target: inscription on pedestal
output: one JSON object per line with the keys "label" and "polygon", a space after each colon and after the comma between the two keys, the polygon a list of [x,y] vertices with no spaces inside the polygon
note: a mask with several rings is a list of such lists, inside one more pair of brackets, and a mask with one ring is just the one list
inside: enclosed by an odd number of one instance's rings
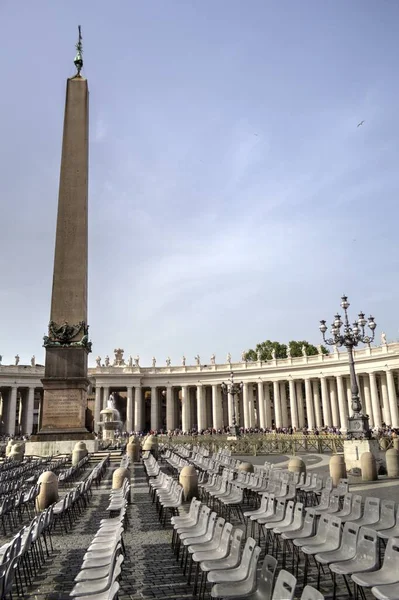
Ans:
{"label": "inscription on pedestal", "polygon": [[77,389],[63,389],[61,390],[45,390],[43,402],[43,414],[42,429],[53,428],[59,428],[66,429],[71,428],[84,427],[85,423],[85,410],[86,404],[83,390]]}

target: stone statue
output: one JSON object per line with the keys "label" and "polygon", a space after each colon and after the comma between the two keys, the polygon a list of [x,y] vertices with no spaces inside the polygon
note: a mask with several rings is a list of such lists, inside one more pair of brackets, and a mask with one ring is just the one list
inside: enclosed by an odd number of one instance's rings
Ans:
{"label": "stone statue", "polygon": [[18,354],[15,356],[15,366],[17,366],[19,364],[20,358]]}
{"label": "stone statue", "polygon": [[241,362],[246,363],[247,361],[247,352],[245,351],[243,351],[241,357]]}
{"label": "stone statue", "polygon": [[271,353],[272,355],[272,359],[275,360],[276,358],[276,352],[275,348],[273,348]]}
{"label": "stone statue", "polygon": [[210,361],[212,365],[215,365],[216,358],[215,354],[212,354],[210,358]]}
{"label": "stone statue", "polygon": [[152,357],[152,367],[155,368],[156,364],[156,358],[154,357]]}
{"label": "stone statue", "polygon": [[387,345],[387,341],[385,332],[382,332],[381,335],[381,345]]}
{"label": "stone statue", "polygon": [[291,358],[291,347],[289,343],[287,346],[287,358]]}
{"label": "stone statue", "polygon": [[[257,359],[260,363],[262,359],[261,356],[261,351],[259,348],[256,353],[257,355]],[[273,353],[272,354],[273,356]]]}
{"label": "stone statue", "polygon": [[339,354],[338,345],[336,344],[334,344],[334,354],[337,355]]}
{"label": "stone statue", "polygon": [[115,358],[114,361],[114,366],[124,366],[125,364],[124,357],[123,359],[124,350],[120,348],[116,349],[114,349]]}
{"label": "stone statue", "polygon": [[171,361],[170,357],[167,357],[166,362],[166,366],[169,367],[170,367],[171,363]]}
{"label": "stone statue", "polygon": [[197,354],[195,357],[196,365],[199,366],[200,366],[200,356]]}
{"label": "stone statue", "polygon": [[322,347],[319,343],[319,345],[317,345],[317,349],[318,355],[322,355]]}
{"label": "stone statue", "polygon": [[115,399],[113,394],[111,394],[107,402],[107,408],[115,409]]}
{"label": "stone statue", "polygon": [[231,361],[231,355],[229,352],[227,355],[227,363],[229,363],[230,365]]}
{"label": "stone statue", "polygon": [[302,345],[302,349],[301,347],[303,357],[306,357],[307,355],[306,350],[306,346],[304,345]]}
{"label": "stone statue", "polygon": [[99,356],[97,356],[95,360],[96,360],[96,365],[97,367],[101,367],[101,357]]}
{"label": "stone statue", "polygon": [[186,366],[186,358],[183,354],[182,361],[182,366]]}
{"label": "stone statue", "polygon": [[33,355],[31,359],[31,366],[34,367],[35,365],[35,356]]}
{"label": "stone statue", "polygon": [[135,367],[139,367],[139,362],[140,358],[138,354],[137,354],[134,360],[134,365]]}
{"label": "stone statue", "polygon": [[133,359],[131,355],[130,354],[128,361],[128,366],[131,367],[133,366]]}
{"label": "stone statue", "polygon": [[105,365],[107,368],[110,364],[110,360],[108,355],[106,355],[105,360]]}

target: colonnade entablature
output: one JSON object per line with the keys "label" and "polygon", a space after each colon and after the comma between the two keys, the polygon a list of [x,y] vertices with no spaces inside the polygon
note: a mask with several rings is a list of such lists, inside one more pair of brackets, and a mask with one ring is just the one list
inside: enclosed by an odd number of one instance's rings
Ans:
{"label": "colonnade entablature", "polygon": [[[89,369],[89,379],[95,392],[94,428],[111,392],[121,392],[124,404],[122,408],[125,431],[138,431],[164,429],[201,430],[211,428],[218,430],[231,425],[234,413],[241,427],[266,429],[292,427],[296,428],[335,427],[345,429],[348,416],[351,411],[348,355],[344,348],[330,354],[261,361],[203,365],[158,366],[142,367],[135,358],[135,365],[119,360],[116,364],[100,365]],[[399,342],[354,350],[354,356],[364,410],[370,417],[370,424],[378,428],[383,422],[399,428],[398,402],[399,380]],[[24,390],[22,395],[29,399],[25,412],[31,408],[33,391],[42,388],[41,379],[44,375],[44,367],[36,364],[18,365],[0,365],[0,395],[9,434],[13,432],[13,415],[19,390]],[[232,370],[237,382],[243,381],[243,392],[238,399],[223,396],[220,384],[229,378]],[[32,420],[25,419],[28,430]]]}

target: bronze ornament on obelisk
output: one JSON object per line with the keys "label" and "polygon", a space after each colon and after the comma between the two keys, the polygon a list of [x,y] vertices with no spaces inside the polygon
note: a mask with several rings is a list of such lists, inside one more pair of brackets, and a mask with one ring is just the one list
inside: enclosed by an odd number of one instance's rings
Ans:
{"label": "bronze ornament on obelisk", "polygon": [[88,352],[92,351],[88,336],[87,313],[88,259],[88,90],[87,80],[79,74],[83,66],[81,33],[79,28],[79,40],[76,46],[77,54],[74,62],[77,70],[75,76],[67,80],[58,206],[50,321],[47,334],[44,338],[45,355],[45,373],[42,381],[44,391],[39,434],[34,438],[38,441],[86,439],[93,437],[85,427],[88,383],[87,372]]}

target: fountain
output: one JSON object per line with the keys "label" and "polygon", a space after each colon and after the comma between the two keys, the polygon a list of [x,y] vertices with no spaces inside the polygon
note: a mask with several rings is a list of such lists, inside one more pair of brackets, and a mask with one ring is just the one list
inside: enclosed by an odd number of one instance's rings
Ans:
{"label": "fountain", "polygon": [[109,440],[113,441],[115,438],[115,431],[121,428],[122,423],[119,411],[115,407],[115,400],[113,394],[111,394],[107,402],[107,408],[103,409],[100,413],[101,421],[97,425],[102,428],[102,440]]}

